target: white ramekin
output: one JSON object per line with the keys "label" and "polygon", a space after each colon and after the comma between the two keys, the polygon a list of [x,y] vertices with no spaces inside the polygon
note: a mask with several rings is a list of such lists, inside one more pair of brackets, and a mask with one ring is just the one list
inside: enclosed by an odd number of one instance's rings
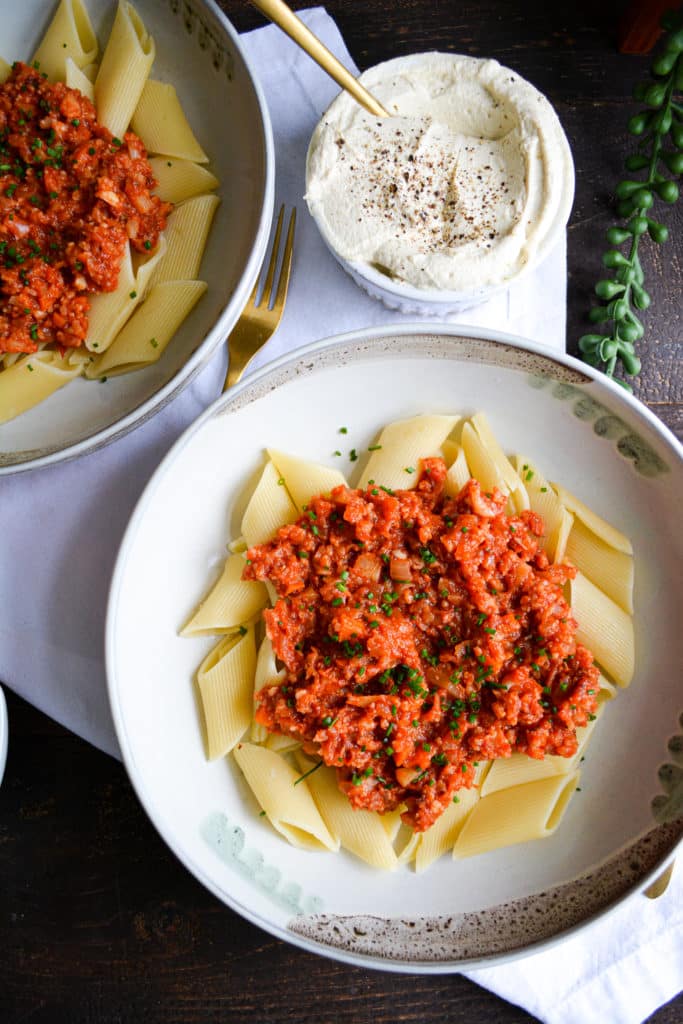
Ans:
{"label": "white ramekin", "polygon": [[[482,304],[495,295],[505,291],[543,262],[559,241],[565,231],[574,199],[575,179],[573,158],[567,138],[558,120],[557,140],[561,151],[557,159],[562,166],[562,172],[558,179],[561,196],[545,233],[538,241],[529,260],[517,273],[497,283],[484,285],[465,291],[457,291],[442,289],[422,289],[384,274],[365,262],[348,260],[337,251],[324,222],[309,205],[310,210],[322,237],[330,252],[342,267],[369,296],[382,302],[387,308],[408,315],[423,317],[445,317]],[[308,186],[310,160],[320,126],[328,115],[326,111],[313,134],[307,153],[306,176]],[[408,60],[419,60],[422,54],[414,54]],[[387,66],[407,58],[400,58],[395,61],[386,62]],[[359,77],[362,83],[367,72]]]}

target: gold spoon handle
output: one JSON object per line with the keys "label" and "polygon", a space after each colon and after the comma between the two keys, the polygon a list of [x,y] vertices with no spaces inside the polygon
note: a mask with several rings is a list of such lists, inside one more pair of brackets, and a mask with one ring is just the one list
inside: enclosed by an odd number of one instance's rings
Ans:
{"label": "gold spoon handle", "polygon": [[387,112],[381,105],[356,79],[306,26],[282,0],[251,0],[252,4],[276,24],[305,51],[344,89],[350,93],[356,101],[372,114],[382,117],[389,116]]}

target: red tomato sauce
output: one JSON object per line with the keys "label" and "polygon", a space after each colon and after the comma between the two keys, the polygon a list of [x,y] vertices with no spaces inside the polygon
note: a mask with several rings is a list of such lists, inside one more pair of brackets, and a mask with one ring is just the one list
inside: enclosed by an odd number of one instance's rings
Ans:
{"label": "red tomato sauce", "polygon": [[296,523],[282,528],[271,542],[248,550],[244,579],[271,580],[279,594],[276,605],[263,613],[268,636],[288,675],[284,685],[264,688],[258,693],[256,719],[270,730],[295,737],[337,771],[339,785],[354,807],[384,812],[406,804],[402,820],[419,832],[429,828],[462,788],[472,785],[477,762],[522,752],[539,759],[549,754],[571,757],[577,750],[575,730],[595,715],[599,676],[590,652],[575,641],[576,625],[561,588],[577,571],[568,564],[551,565],[539,544],[544,522],[538,514],[505,515],[506,497],[497,491],[485,496],[476,480],[470,480],[456,498],[444,495],[445,464],[441,459],[424,459],[416,490],[392,492],[377,485],[362,491],[337,486],[329,497],[315,496]]}
{"label": "red tomato sauce", "polygon": [[50,85],[37,68],[15,62],[9,79],[0,86],[0,352],[35,352],[42,343],[54,343],[62,348],[81,346],[88,331],[89,293],[114,291],[127,240],[142,254],[154,251],[171,206],[150,193],[156,184],[141,140],[130,131],[120,141],[97,121],[94,105],[78,91],[59,83]]}

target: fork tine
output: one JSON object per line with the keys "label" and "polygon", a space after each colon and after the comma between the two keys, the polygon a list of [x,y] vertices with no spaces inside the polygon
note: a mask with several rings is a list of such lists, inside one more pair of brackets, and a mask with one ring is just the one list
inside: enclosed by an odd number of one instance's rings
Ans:
{"label": "fork tine", "polygon": [[272,250],[261,300],[257,305],[255,300],[258,292],[258,282],[240,317],[229,334],[227,341],[229,360],[228,369],[223,388],[224,393],[239,381],[254,356],[277,329],[283,315],[291,269],[296,219],[296,208],[292,209],[289,220],[286,239],[272,307],[270,301],[278,258],[285,209],[284,204],[280,210],[272,244]]}
{"label": "fork tine", "polygon": [[280,209],[276,228],[272,246],[272,252],[270,261],[264,286],[260,305],[265,301],[266,308],[270,306],[271,294],[278,259],[280,240],[285,207],[283,203]]}
{"label": "fork tine", "polygon": [[281,269],[277,290],[272,309],[280,311],[284,306],[287,294],[291,270],[293,251],[293,246],[296,223],[296,207],[294,207],[290,216]]}

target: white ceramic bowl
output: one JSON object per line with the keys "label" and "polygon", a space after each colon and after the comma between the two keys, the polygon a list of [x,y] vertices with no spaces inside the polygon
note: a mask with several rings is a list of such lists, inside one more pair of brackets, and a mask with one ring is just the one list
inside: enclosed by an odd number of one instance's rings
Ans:
{"label": "white ceramic bowl", "polygon": [[[546,126],[556,145],[557,179],[556,207],[529,260],[516,274],[501,281],[459,291],[418,287],[383,273],[365,261],[349,260],[340,254],[328,225],[314,205],[309,203],[309,208],[325,243],[333,256],[358,285],[370,296],[382,302],[387,308],[420,318],[443,317],[458,313],[481,304],[497,294],[504,291],[544,261],[560,241],[566,228],[574,198],[575,179],[572,155],[568,141],[559,121],[553,111],[552,123]],[[408,57],[398,58],[369,69],[361,75],[359,80],[373,92],[376,74],[380,71],[383,81],[393,73],[397,74],[432,54],[415,54]],[[317,147],[320,128],[326,121],[330,109],[340,105],[354,103],[343,92],[334,101],[317,126],[309,145],[307,161],[307,184],[310,174],[312,154]],[[524,88],[542,97],[531,85],[515,75]]]}
{"label": "white ceramic bowl", "polygon": [[[495,963],[548,943],[602,914],[647,883],[674,853],[681,836],[682,821],[665,823],[677,812],[661,765],[672,757],[666,742],[679,729],[683,583],[679,567],[683,543],[677,515],[683,501],[683,449],[654,415],[614,384],[577,361],[510,337],[464,328],[430,330],[425,324],[354,333],[311,345],[254,373],[216,402],[181,438],[152,478],[135,511],[121,547],[111,587],[106,632],[106,663],[112,712],[125,765],[144,807],[169,846],[194,874],[227,905],[280,938],[349,962],[397,970],[435,972]],[[194,672],[216,638],[182,639],[176,634],[222,564],[226,542],[238,535],[246,485],[252,483],[268,444],[350,471],[349,448],[363,453],[386,421],[423,412],[472,412],[484,408],[505,449],[532,455],[543,470],[583,498],[633,539],[636,569],[636,675],[632,685],[607,707],[583,763],[581,784],[558,831],[549,838],[455,862],[446,855],[420,876],[405,866],[387,875],[345,854],[308,853],[289,846],[260,815],[232,759],[206,762],[193,687]],[[343,460],[331,454],[343,446]]]}
{"label": "white ceramic bowl", "polygon": [[[142,371],[109,379],[105,384],[75,380],[35,408],[0,427],[0,474],[49,464],[90,451],[122,435],[150,417],[187,386],[230,332],[250,294],[267,246],[274,195],[274,159],[271,127],[264,96],[245,58],[236,32],[213,0],[136,0],[136,5],[157,46],[152,76],[174,83],[192,126],[210,157],[210,166],[220,180],[221,204],[216,215],[200,271],[202,279],[208,281],[208,291],[179,330],[159,362]],[[57,0],[24,0],[3,13],[1,47],[5,59],[30,58],[51,16]],[[107,38],[116,7],[114,0],[85,0],[101,44]]]}

